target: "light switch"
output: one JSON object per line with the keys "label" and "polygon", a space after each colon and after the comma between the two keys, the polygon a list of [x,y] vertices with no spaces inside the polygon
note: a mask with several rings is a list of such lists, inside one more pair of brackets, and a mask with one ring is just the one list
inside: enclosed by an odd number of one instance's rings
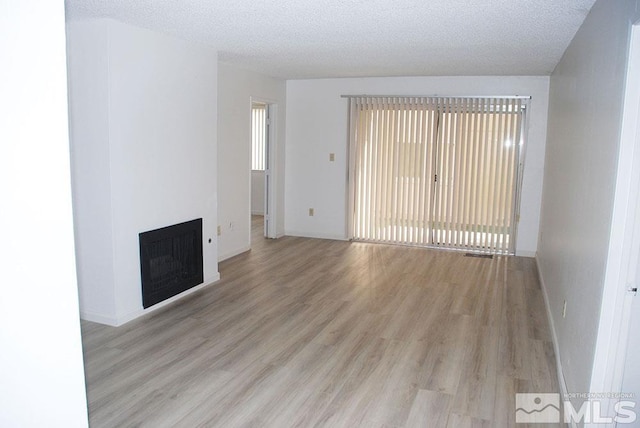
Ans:
{"label": "light switch", "polygon": [[329,156],[329,160],[332,162],[336,161],[335,160],[335,155],[334,153],[330,153]]}

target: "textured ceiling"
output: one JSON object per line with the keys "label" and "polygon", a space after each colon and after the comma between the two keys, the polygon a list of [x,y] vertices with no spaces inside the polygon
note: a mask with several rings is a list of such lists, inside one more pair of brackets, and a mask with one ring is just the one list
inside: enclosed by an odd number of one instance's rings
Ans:
{"label": "textured ceiling", "polygon": [[286,79],[363,76],[462,75],[547,75],[552,72],[595,0],[241,0],[66,0],[68,19],[107,17],[135,25],[210,44],[218,50],[220,60],[243,68]]}

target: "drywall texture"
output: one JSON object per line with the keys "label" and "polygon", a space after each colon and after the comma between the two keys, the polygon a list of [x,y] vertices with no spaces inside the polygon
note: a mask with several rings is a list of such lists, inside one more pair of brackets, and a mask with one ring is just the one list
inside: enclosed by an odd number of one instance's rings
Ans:
{"label": "drywall texture", "polygon": [[138,233],[202,217],[205,284],[218,279],[216,236],[217,215],[216,198],[217,183],[216,156],[217,53],[210,48],[111,20],[98,20],[68,22],[70,67],[71,121],[75,223],[77,231],[81,310],[84,317],[112,324],[119,324],[142,314]]}
{"label": "drywall texture", "polygon": [[2,295],[0,303],[0,426],[28,428],[49,427],[86,427],[88,423],[74,256],[72,208],[70,183],[64,5],[62,1],[38,0],[12,0],[2,3],[0,19],[0,138],[2,149],[0,160],[0,221],[3,226],[0,259],[2,270]]}
{"label": "drywall texture", "polygon": [[272,173],[273,195],[276,201],[272,215],[276,222],[276,235],[281,236],[284,232],[284,150],[286,99],[285,93],[286,89],[284,81],[239,69],[221,62],[218,67],[218,214],[222,234],[219,238],[219,256],[222,260],[250,249],[251,182],[251,100],[266,102],[274,105],[276,119],[271,123],[275,128],[275,140],[272,145],[275,149],[271,151],[272,162],[275,166]]}
{"label": "drywall texture", "polygon": [[[548,299],[559,352],[558,358],[563,370],[567,387],[570,392],[589,391],[609,245],[613,199],[615,187],[629,35],[632,23],[639,17],[637,1],[597,1],[551,77],[548,136],[538,258],[540,269]],[[567,303],[566,318],[561,317],[565,299]]]}
{"label": "drywall texture", "polygon": [[[531,103],[521,206],[521,217],[519,225],[516,250],[519,255],[534,256],[537,246],[537,242],[547,120],[548,88],[549,79],[545,77],[404,77],[400,78],[371,78],[304,80],[287,81],[287,158],[285,196],[286,206],[285,234],[326,238],[343,239],[347,238],[346,221],[347,187],[348,120],[347,101],[340,94],[401,95],[444,95],[449,96],[480,95],[532,95]],[[329,153],[336,153],[335,162],[329,162]],[[316,209],[313,217],[308,215],[308,208]]]}

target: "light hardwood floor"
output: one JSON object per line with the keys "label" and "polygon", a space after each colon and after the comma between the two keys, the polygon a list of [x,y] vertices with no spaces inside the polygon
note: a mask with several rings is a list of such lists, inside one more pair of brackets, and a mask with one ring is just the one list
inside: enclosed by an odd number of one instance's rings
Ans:
{"label": "light hardwood floor", "polygon": [[515,427],[515,392],[558,392],[554,357],[543,299],[533,259],[510,257],[487,259],[465,257],[460,253],[382,245],[287,237],[276,240],[262,239],[256,217],[252,251],[220,263],[221,281],[144,317],[117,328],[82,322],[90,422],[92,427],[163,426],[206,427]]}

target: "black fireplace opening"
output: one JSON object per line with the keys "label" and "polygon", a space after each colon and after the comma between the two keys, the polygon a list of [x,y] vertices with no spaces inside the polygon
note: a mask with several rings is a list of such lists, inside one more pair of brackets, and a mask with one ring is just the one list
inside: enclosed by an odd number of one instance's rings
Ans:
{"label": "black fireplace opening", "polygon": [[204,282],[203,267],[202,218],[154,230],[141,233],[139,235],[143,307],[147,308]]}

